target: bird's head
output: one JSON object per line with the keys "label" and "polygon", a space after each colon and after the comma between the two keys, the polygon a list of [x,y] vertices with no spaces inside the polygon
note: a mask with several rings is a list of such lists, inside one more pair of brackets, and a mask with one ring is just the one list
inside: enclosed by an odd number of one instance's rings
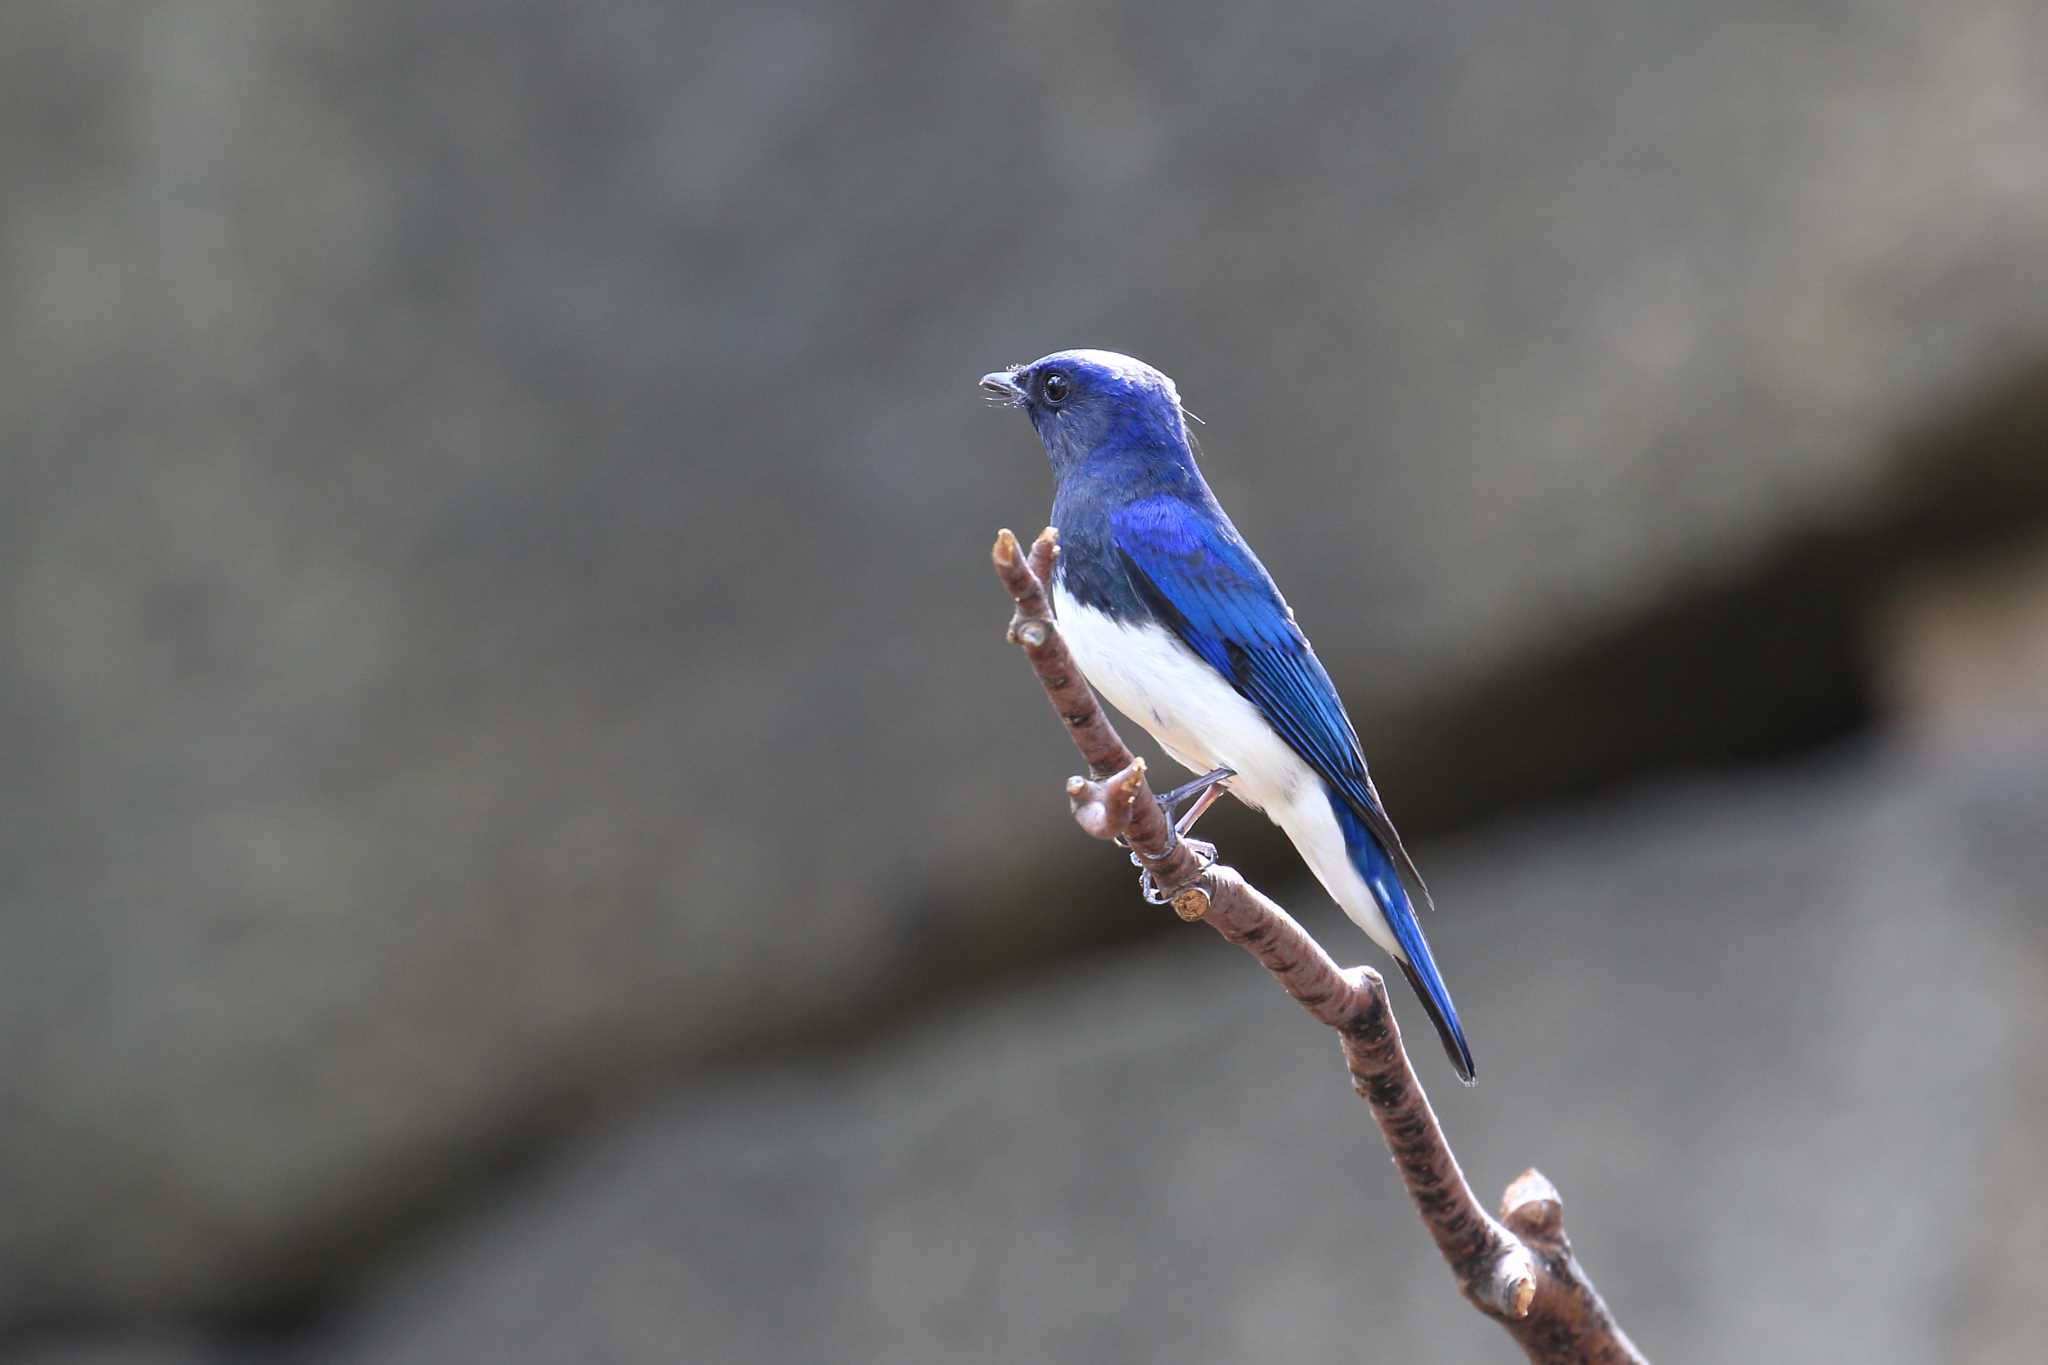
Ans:
{"label": "bird's head", "polygon": [[1063,474],[1098,451],[1151,451],[1185,458],[1188,450],[1186,426],[1177,388],[1169,377],[1133,357],[1106,351],[1081,349],[1056,352],[1030,364],[987,374],[980,380],[981,388],[1004,405],[1024,408],[1052,460],[1056,474]]}

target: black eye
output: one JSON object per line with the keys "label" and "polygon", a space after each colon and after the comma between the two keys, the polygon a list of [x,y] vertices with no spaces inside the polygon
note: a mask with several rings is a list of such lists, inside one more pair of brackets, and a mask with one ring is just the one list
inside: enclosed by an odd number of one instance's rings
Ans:
{"label": "black eye", "polygon": [[1071,388],[1070,382],[1064,374],[1055,370],[1047,373],[1043,378],[1041,385],[1041,392],[1044,402],[1049,406],[1056,407],[1062,404],[1070,394]]}

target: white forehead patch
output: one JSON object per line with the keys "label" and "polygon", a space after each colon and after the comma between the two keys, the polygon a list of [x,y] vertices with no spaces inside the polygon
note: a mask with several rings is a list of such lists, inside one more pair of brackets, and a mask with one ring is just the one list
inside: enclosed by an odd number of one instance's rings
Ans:
{"label": "white forehead patch", "polygon": [[1143,389],[1150,388],[1162,392],[1176,407],[1180,406],[1180,398],[1174,381],[1162,372],[1135,358],[1121,353],[1094,349],[1073,349],[1049,355],[1034,363],[1033,368],[1050,363],[1068,361],[1101,369],[1116,375],[1134,388]]}

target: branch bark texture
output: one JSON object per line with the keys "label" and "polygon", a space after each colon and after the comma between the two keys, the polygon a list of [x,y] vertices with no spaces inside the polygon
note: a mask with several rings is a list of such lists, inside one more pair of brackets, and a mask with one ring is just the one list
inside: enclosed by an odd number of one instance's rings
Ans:
{"label": "branch bark texture", "polygon": [[1225,865],[1207,865],[1181,841],[1168,850],[1166,821],[1153,797],[1144,763],[1123,744],[1060,637],[1047,594],[1058,536],[1050,527],[1026,550],[1008,529],[999,534],[992,554],[996,570],[1015,607],[1008,638],[1021,647],[1087,765],[1088,775],[1071,778],[1066,786],[1076,821],[1092,837],[1124,842],[1182,920],[1204,922],[1255,958],[1311,1016],[1338,1034],[1354,1089],[1370,1108],[1413,1202],[1469,1303],[1504,1326],[1532,1362],[1618,1365],[1645,1360],[1616,1322],[1574,1256],[1563,1227],[1561,1198],[1549,1180],[1531,1168],[1509,1184],[1497,1219],[1480,1205],[1456,1161],[1407,1055],[1381,977],[1369,967],[1342,969],[1288,913]]}

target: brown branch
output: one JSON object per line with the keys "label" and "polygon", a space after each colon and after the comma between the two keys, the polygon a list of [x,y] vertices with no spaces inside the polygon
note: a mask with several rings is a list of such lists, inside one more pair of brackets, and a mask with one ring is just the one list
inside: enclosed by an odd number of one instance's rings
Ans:
{"label": "brown branch", "polygon": [[1204,866],[1182,842],[1165,854],[1166,824],[1147,782],[1145,766],[1121,741],[1062,642],[1046,595],[1058,534],[1048,527],[1026,554],[1010,530],[1000,532],[993,551],[994,566],[1016,606],[1008,637],[1022,648],[1089,768],[1089,776],[1070,778],[1067,788],[1075,819],[1090,836],[1126,842],[1184,921],[1202,920],[1259,961],[1311,1016],[1338,1033],[1355,1091],[1367,1102],[1421,1217],[1470,1303],[1502,1324],[1534,1362],[1643,1362],[1576,1260],[1562,1226],[1562,1203],[1552,1183],[1535,1170],[1526,1171],[1507,1188],[1498,1220],[1481,1207],[1460,1169],[1406,1053],[1381,977],[1369,967],[1342,969],[1289,914],[1226,866]]}

